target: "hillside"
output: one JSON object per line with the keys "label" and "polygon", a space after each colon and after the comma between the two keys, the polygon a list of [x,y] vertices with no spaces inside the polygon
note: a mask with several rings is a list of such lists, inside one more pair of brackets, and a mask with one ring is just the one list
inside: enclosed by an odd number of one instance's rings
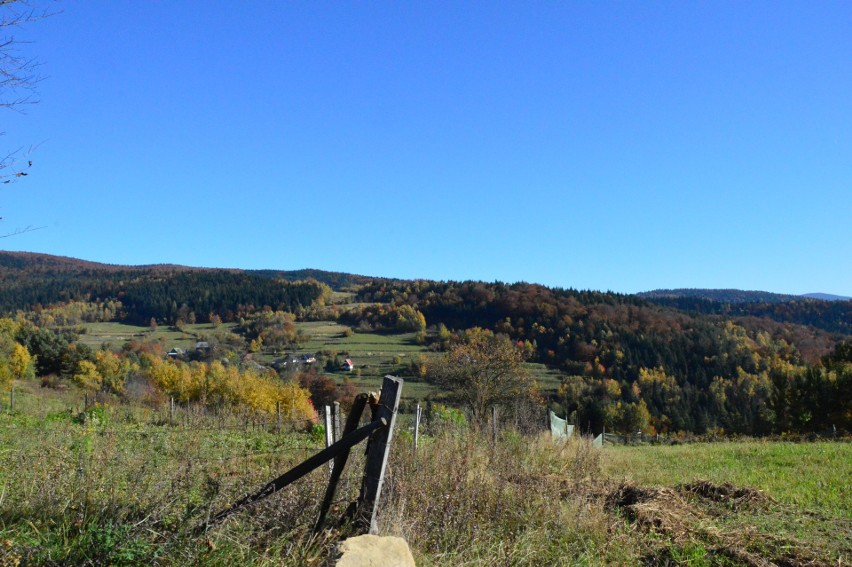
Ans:
{"label": "hillside", "polygon": [[852,334],[852,301],[839,296],[823,294],[810,294],[806,296],[785,295],[759,291],[747,291],[728,289],[717,290],[711,289],[676,289],[645,292],[636,295],[654,303],[688,312],[735,317],[756,317],[767,318],[778,322],[812,326],[828,332],[848,335]]}
{"label": "hillside", "polygon": [[162,323],[174,323],[178,318],[207,321],[214,313],[226,321],[265,306],[278,310],[294,311],[310,306],[329,289],[319,281],[299,282],[268,274],[241,270],[195,268],[171,265],[121,266],[102,264],[69,258],[30,253],[0,252],[0,313],[11,314],[18,310],[31,310],[72,301],[104,302],[118,300],[121,304],[121,318],[129,322],[145,324],[153,318]]}
{"label": "hillside", "polygon": [[733,289],[693,289],[661,289],[638,293],[637,296],[651,300],[681,298],[692,298],[728,304],[743,303],[779,303],[800,300],[800,296],[759,291],[753,291]]}
{"label": "hillside", "polygon": [[37,253],[4,251],[0,250],[0,274],[15,272],[50,274],[56,276],[69,273],[94,273],[136,272],[146,274],[169,273],[192,271],[216,271],[239,272],[271,279],[280,279],[288,281],[299,281],[312,279],[328,285],[336,291],[350,286],[359,285],[376,278],[351,274],[312,269],[290,270],[275,270],[271,269],[251,270],[195,267],[171,264],[156,264],[135,266],[107,264],[67,257]]}
{"label": "hillside", "polygon": [[[593,430],[723,431],[760,435],[776,431],[819,431],[836,426],[850,428],[849,347],[843,344],[852,334],[852,302],[803,300],[769,303],[723,303],[702,298],[672,297],[650,300],[631,295],[504,283],[368,280],[343,299],[348,305],[333,303],[330,286],[315,280],[287,282],[283,272],[199,269],[176,266],[112,266],[44,256],[0,253],[0,311],[35,310],[71,301],[84,302],[86,313],[76,321],[120,321],[142,325],[239,321],[239,341],[255,352],[267,349],[270,357],[296,339],[292,321],[331,321],[343,326],[345,331],[391,335],[408,334],[417,346],[439,353],[464,338],[464,330],[477,327],[511,337],[529,362],[545,365],[562,385],[549,401],[552,409]],[[28,331],[16,338],[36,357],[41,371],[73,376],[74,366],[40,332]],[[340,285],[353,285],[363,277],[304,270],[300,275],[320,275]],[[55,325],[60,318],[51,316],[38,319]],[[331,348],[326,345],[314,344],[317,353]],[[61,309],[80,311],[79,302]],[[428,372],[419,370],[418,379],[428,378]]]}

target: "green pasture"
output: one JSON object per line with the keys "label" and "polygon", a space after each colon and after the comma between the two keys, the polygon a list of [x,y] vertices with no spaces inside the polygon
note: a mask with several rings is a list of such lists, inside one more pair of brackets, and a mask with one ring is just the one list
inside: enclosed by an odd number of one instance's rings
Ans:
{"label": "green pasture", "polygon": [[[789,564],[852,564],[852,489],[852,442],[786,442],[751,440],[733,442],[697,443],[669,446],[606,446],[601,453],[601,468],[605,478],[626,485],[648,488],[667,487],[681,494],[690,516],[698,519],[697,533],[704,533],[705,544],[699,544],[701,564],[715,564],[706,552],[721,540],[742,542],[743,548],[752,554],[789,557]],[[748,491],[742,496],[708,498],[692,492],[688,487],[707,485],[721,488],[722,492],[733,489]]]}
{"label": "green pasture", "polygon": [[97,323],[85,323],[80,326],[86,331],[79,338],[79,342],[98,349],[104,344],[110,344],[113,349],[120,349],[122,345],[131,340],[158,341],[162,342],[167,351],[172,348],[193,348],[202,335],[218,331],[232,330],[235,324],[224,324],[218,327],[208,324],[202,324],[186,325],[183,331],[174,330],[167,326],[160,326],[155,329],[145,326],[138,326],[115,322],[99,322]]}
{"label": "green pasture", "polygon": [[852,518],[852,443],[834,442],[797,443],[770,441],[745,441],[741,442],[699,443],[668,446],[608,446],[603,450],[602,461],[604,472],[609,476],[644,485],[675,485],[698,481],[709,481],[717,484],[726,483],[762,490],[777,501],[806,510]]}

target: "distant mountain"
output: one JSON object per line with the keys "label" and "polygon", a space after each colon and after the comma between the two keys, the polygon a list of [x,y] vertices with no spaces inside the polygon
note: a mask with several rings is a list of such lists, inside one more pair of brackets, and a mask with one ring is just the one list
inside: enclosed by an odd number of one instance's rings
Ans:
{"label": "distant mountain", "polygon": [[352,274],[311,269],[291,270],[275,270],[271,269],[247,270],[228,268],[212,268],[194,267],[172,264],[130,265],[118,265],[101,263],[68,257],[37,253],[0,251],[0,277],[5,271],[16,270],[32,273],[97,273],[133,272],[156,273],[174,273],[198,271],[238,272],[269,279],[280,279],[291,282],[312,279],[325,284],[337,291],[348,287],[360,285],[370,281],[385,279]]}
{"label": "distant mountain", "polygon": [[232,320],[263,306],[295,312],[312,305],[323,293],[323,284],[336,290],[368,281],[367,277],[316,270],[285,271],[197,268],[175,265],[119,266],[43,254],[0,251],[0,315],[73,301],[121,301],[126,321],[146,324],[153,318],[160,322],[193,319],[205,321],[215,313],[225,320]]}
{"label": "distant mountain", "polygon": [[779,303],[800,300],[801,296],[774,293],[762,291],[747,291],[735,289],[659,289],[653,291],[638,293],[637,296],[651,300],[666,298],[696,298],[715,302],[732,304],[745,303]]}
{"label": "distant mountain", "polygon": [[831,294],[819,293],[808,293],[801,296],[802,297],[820,300],[827,301],[845,301],[852,300],[852,297],[840,296]]}
{"label": "distant mountain", "polygon": [[640,293],[636,295],[653,303],[689,312],[734,317],[763,317],[784,323],[792,323],[807,325],[831,332],[852,335],[852,302],[838,296],[830,296],[833,300],[824,299],[822,294],[810,294],[806,296],[787,295],[760,291],[747,291],[731,289],[670,289]]}

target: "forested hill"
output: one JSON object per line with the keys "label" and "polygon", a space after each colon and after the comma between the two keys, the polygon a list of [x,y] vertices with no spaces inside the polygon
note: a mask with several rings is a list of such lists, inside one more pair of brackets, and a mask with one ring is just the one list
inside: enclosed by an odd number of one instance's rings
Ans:
{"label": "forested hill", "polygon": [[[192,268],[170,265],[144,266],[115,266],[43,255],[0,252],[0,315],[61,304],[66,311],[79,306],[69,302],[82,301],[95,320],[123,320],[139,324],[236,320],[266,307],[291,312],[304,319],[337,320],[361,331],[414,332],[416,341],[438,351],[447,349],[467,328],[480,327],[509,337],[523,348],[528,359],[558,369],[564,378],[558,396],[561,413],[596,430],[613,427],[628,432],[649,423],[658,430],[702,432],[715,429],[751,434],[775,431],[819,431],[834,426],[852,428],[852,301],[794,300],[779,302],[724,302],[694,297],[659,297],[647,299],[633,295],[553,288],[525,283],[403,281],[309,271],[295,272],[315,279],[287,281],[288,272]],[[320,277],[338,287],[357,286],[355,301],[345,306],[331,302],[331,288]]]}
{"label": "forested hill", "polygon": [[385,279],[352,274],[312,269],[288,270],[277,270],[271,269],[249,270],[193,267],[173,264],[158,264],[134,266],[105,264],[67,257],[36,253],[0,251],[0,275],[8,271],[20,271],[27,274],[50,274],[55,276],[65,273],[97,272],[101,273],[116,272],[172,273],[191,271],[227,271],[244,273],[270,279],[278,279],[293,282],[297,281],[314,280],[327,285],[334,290],[341,290],[364,284],[370,281]]}
{"label": "forested hill", "polygon": [[[426,324],[439,326],[432,347],[446,349],[455,331],[476,326],[501,333],[522,344],[530,359],[561,370],[566,377],[558,394],[559,412],[597,432],[604,427],[634,432],[649,420],[657,430],[704,431],[722,429],[729,432],[756,434],[793,429],[815,431],[852,424],[847,415],[852,398],[852,372],[849,368],[849,338],[812,327],[754,317],[736,317],[686,312],[654,304],[636,296],[552,288],[530,284],[418,281],[397,283],[372,283],[361,288],[358,298],[366,307],[340,313],[340,321],[378,330],[409,319],[412,309],[423,316]],[[380,302],[380,307],[369,307],[370,302]]]}
{"label": "forested hill", "polygon": [[69,258],[38,254],[11,252],[0,252],[0,313],[10,313],[73,301],[103,302],[116,300],[120,302],[122,317],[129,322],[147,324],[152,318],[161,323],[174,323],[177,319],[206,321],[215,314],[224,320],[231,320],[245,313],[265,306],[293,312],[309,307],[329,294],[329,287],[316,279],[307,281],[288,281],[271,273],[257,273],[239,270],[194,268],[173,265],[121,266],[102,264]]}
{"label": "forested hill", "polygon": [[780,303],[804,299],[803,297],[789,294],[780,294],[762,291],[753,291],[733,289],[660,289],[636,294],[640,297],[654,301],[661,299],[691,298],[729,304],[742,303]]}
{"label": "forested hill", "polygon": [[810,296],[795,296],[756,291],[696,289],[680,289],[678,290],[658,290],[636,294],[651,302],[681,310],[696,313],[743,317],[747,316],[768,318],[778,322],[808,325],[834,333],[852,334],[852,300],[835,299],[831,300],[820,299]]}
{"label": "forested hill", "polygon": [[376,278],[360,275],[337,272],[332,272],[314,269],[302,269],[300,270],[247,270],[247,273],[264,277],[289,281],[296,281],[315,280],[325,284],[336,291],[344,290],[353,288],[375,280],[385,281],[385,278]]}

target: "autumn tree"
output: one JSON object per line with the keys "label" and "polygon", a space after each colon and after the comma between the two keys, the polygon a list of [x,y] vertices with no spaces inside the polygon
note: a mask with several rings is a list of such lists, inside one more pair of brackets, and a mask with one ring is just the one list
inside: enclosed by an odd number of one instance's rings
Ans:
{"label": "autumn tree", "polygon": [[452,345],[449,350],[429,372],[431,379],[438,385],[453,393],[470,412],[473,422],[481,424],[487,420],[491,406],[506,404],[520,397],[525,397],[534,387],[534,382],[524,367],[524,350],[507,337],[479,328],[473,328],[463,333],[460,341]]}

